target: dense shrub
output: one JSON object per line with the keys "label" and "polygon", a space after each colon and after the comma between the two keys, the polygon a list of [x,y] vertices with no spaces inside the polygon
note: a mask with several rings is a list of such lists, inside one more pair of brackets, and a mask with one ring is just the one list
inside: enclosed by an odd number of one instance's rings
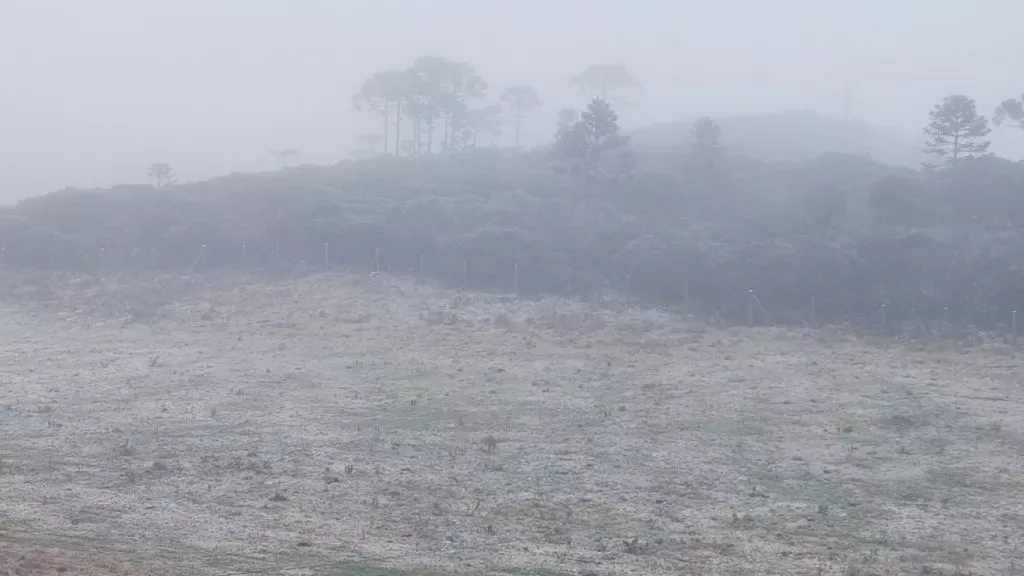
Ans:
{"label": "dense shrub", "polygon": [[934,320],[945,317],[986,326],[1005,324],[1011,310],[1024,305],[1024,166],[992,157],[963,163],[953,171],[931,173],[878,165],[864,158],[831,154],[811,161],[772,165],[736,158],[715,175],[686,171],[638,174],[612,181],[581,178],[552,169],[544,153],[491,150],[416,159],[390,157],[256,174],[241,174],[159,190],[139,186],[89,191],[68,190],[24,201],[0,214],[0,235],[7,269],[52,266],[75,271],[95,271],[102,267],[130,269],[246,266],[288,270],[342,266],[370,270],[378,248],[384,268],[401,273],[417,273],[421,257],[427,274],[451,286],[462,286],[464,262],[470,288],[511,292],[514,263],[519,266],[519,289],[525,295],[571,291],[581,295],[612,287],[651,304],[677,304],[688,296],[693,305],[742,321],[750,289],[775,323],[807,321],[813,294],[819,322],[872,322],[883,303],[891,319]]}

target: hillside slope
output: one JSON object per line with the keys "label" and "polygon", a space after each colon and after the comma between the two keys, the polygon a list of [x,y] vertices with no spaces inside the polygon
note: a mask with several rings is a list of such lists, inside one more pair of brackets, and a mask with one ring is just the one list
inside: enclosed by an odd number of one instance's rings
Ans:
{"label": "hillside slope", "polygon": [[[805,111],[791,111],[777,114],[733,116],[714,119],[721,126],[723,143],[730,154],[767,162],[790,162],[808,160],[827,153],[834,153],[866,156],[880,163],[917,168],[925,158],[912,137],[895,129],[872,126],[857,120],[843,120]],[[689,140],[690,122],[676,122],[645,127],[631,132],[634,145],[655,163],[669,152],[685,148]]]}
{"label": "hillside slope", "polygon": [[[530,295],[557,293],[585,297],[616,291],[639,303],[688,305],[736,322],[854,322],[866,324],[954,320],[961,324],[1008,327],[1010,310],[1024,309],[1024,165],[994,158],[964,163],[954,172],[926,173],[879,164],[863,157],[835,155],[786,164],[740,163],[718,174],[683,173],[678,167],[620,177],[580,177],[554,167],[543,153],[493,149],[418,159],[386,157],[365,161],[232,176],[159,190],[141,186],[89,191],[71,190],[27,200],[0,213],[3,271],[26,269],[95,273],[162,270],[261,269],[291,274],[342,268],[424,274],[447,286]],[[752,319],[750,291],[755,290],[760,307]],[[676,159],[686,152],[676,147],[665,149]]]}

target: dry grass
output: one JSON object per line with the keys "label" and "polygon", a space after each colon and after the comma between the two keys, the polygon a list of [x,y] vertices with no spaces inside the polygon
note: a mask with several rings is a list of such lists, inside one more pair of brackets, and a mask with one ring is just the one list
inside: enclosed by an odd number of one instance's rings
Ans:
{"label": "dry grass", "polygon": [[168,279],[142,284],[51,281],[43,293],[8,287],[0,331],[5,372],[0,401],[0,481],[4,547],[13,555],[56,549],[82,566],[114,562],[145,574],[205,574],[353,561],[435,572],[715,574],[1007,574],[1021,564],[1020,535],[1024,533],[1024,411],[1019,386],[1021,360],[1006,347],[873,341],[834,331],[721,329],[651,311],[614,311],[567,301],[518,302],[505,298],[453,294],[376,276],[313,278],[278,284],[232,279]]}

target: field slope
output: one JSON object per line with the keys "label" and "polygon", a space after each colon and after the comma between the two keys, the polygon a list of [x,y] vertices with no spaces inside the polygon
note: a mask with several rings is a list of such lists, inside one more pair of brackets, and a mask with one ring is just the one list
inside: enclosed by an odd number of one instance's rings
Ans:
{"label": "field slope", "polygon": [[1021,360],[1002,344],[966,348],[947,343],[910,344],[827,331],[722,328],[662,313],[556,300],[533,301],[441,291],[379,276],[338,275],[280,283],[223,277],[50,285],[31,299],[5,286],[0,409],[0,555],[14,570],[48,572],[65,565],[79,573],[228,574],[257,570],[294,574],[379,574],[368,565],[415,573],[585,574],[766,574],[1003,573],[1022,560],[1024,411],[1019,384]]}

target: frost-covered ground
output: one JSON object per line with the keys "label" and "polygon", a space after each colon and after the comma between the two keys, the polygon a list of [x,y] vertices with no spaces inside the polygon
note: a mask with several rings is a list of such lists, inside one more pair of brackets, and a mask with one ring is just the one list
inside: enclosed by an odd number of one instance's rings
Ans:
{"label": "frost-covered ground", "polygon": [[52,283],[5,287],[0,307],[0,379],[0,569],[13,573],[75,573],[220,574],[254,570],[335,575],[363,564],[416,571],[608,574],[808,574],[1007,573],[1024,560],[1024,415],[1021,361],[1005,344],[962,347],[950,342],[902,343],[829,330],[731,329],[651,311],[620,311],[564,300],[529,301],[440,291],[384,277],[331,276],[281,282],[234,278]]}

